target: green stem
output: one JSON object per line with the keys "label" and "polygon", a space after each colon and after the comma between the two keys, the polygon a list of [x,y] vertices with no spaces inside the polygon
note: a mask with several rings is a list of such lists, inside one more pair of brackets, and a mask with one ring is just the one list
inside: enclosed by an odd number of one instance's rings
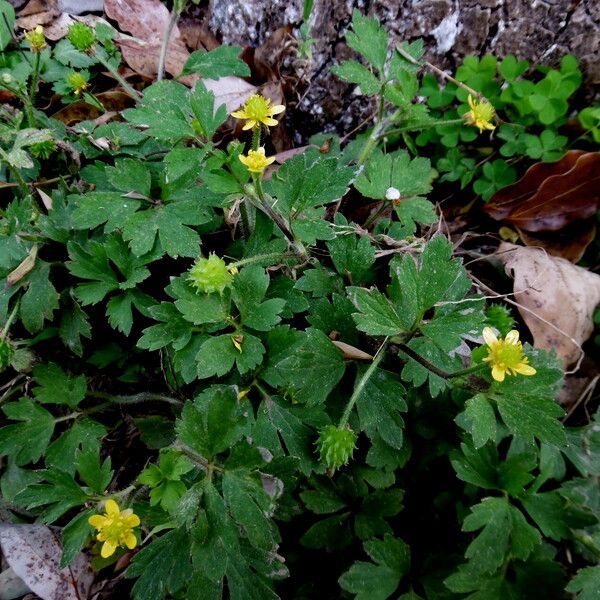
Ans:
{"label": "green stem", "polygon": [[573,531],[573,538],[587,548],[588,550],[596,556],[600,558],[600,550],[596,546],[591,536],[584,532],[578,531]]}
{"label": "green stem", "polygon": [[254,199],[260,209],[268,215],[272,219],[288,241],[293,251],[304,260],[309,260],[309,254],[302,244],[296,239],[288,224],[282,216],[271,207],[267,201],[263,192],[260,176],[253,174],[253,179],[255,194],[249,187],[247,190],[249,197]]}
{"label": "green stem", "polygon": [[139,92],[132,87],[120,74],[117,69],[113,67],[107,59],[99,52],[94,48],[93,53],[97,59],[111,74],[118,82],[123,88],[126,93],[135,100],[138,101],[142,96]]}
{"label": "green stem", "polygon": [[347,423],[354,405],[360,396],[365,386],[382,360],[385,353],[385,348],[388,342],[387,336],[379,348],[368,368],[363,375],[356,386],[353,393],[346,406],[338,424],[338,428],[343,428]]}
{"label": "green stem", "polygon": [[11,164],[7,153],[0,147],[0,156],[7,164],[9,168],[19,187],[26,197],[31,194],[28,186],[21,174],[19,170]]}
{"label": "green stem", "polygon": [[405,343],[399,343],[398,346],[401,351],[413,359],[427,369],[433,373],[446,380],[450,379],[455,376],[439,368],[428,361],[416,352]]}
{"label": "green stem", "polygon": [[180,451],[203,468],[208,473],[212,473],[212,471],[223,472],[225,467],[209,460],[185,444],[177,440],[172,446],[174,448]]}
{"label": "green stem", "polygon": [[[30,84],[29,97],[32,106],[34,105],[38,87],[39,74],[40,62],[40,52],[35,52],[35,56],[32,75]],[[30,127],[35,127],[35,123],[30,123]]]}
{"label": "green stem", "polygon": [[480,363],[456,372],[449,375],[452,378],[463,376],[480,371],[489,366],[485,363]]}
{"label": "green stem", "polygon": [[296,258],[295,254],[285,253],[272,253],[268,254],[257,255],[250,257],[235,262],[228,265],[228,269],[237,268],[249,264],[270,260],[279,260],[289,258]]}
{"label": "green stem", "polygon": [[175,398],[150,392],[143,392],[136,394],[124,396],[119,396],[97,391],[90,391],[86,393],[89,397],[108,400],[112,403],[121,404],[133,404],[152,401],[160,401],[179,406],[183,404],[183,402]]}
{"label": "green stem", "polygon": [[260,146],[261,138],[261,129],[259,124],[258,124],[254,127],[253,131],[252,140],[252,150],[257,151]]}
{"label": "green stem", "polygon": [[19,300],[16,302],[0,335],[0,341],[4,341],[8,334],[10,328],[16,316],[19,304]]}
{"label": "green stem", "polygon": [[157,81],[161,81],[164,77],[165,71],[166,57],[169,43],[172,32],[179,18],[181,12],[180,10],[179,3],[176,1],[173,6],[169,21],[163,35],[160,52],[157,73]]}

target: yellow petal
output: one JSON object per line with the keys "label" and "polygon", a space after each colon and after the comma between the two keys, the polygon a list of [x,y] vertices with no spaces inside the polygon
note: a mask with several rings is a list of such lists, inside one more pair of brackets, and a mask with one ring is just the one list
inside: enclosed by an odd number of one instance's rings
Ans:
{"label": "yellow petal", "polygon": [[107,520],[105,516],[99,515],[94,515],[89,517],[88,522],[91,525],[97,529],[101,529],[105,525]]}
{"label": "yellow petal", "polygon": [[265,165],[267,166],[271,164],[275,161],[275,156],[271,156],[273,157],[266,157],[265,160]]}
{"label": "yellow petal", "polygon": [[468,97],[468,103],[469,107],[473,110],[475,109],[476,105],[475,101],[471,94],[469,94]]}
{"label": "yellow petal", "polygon": [[140,519],[138,515],[134,514],[132,514],[125,519],[124,522],[126,526],[131,528],[136,527],[140,525]]}
{"label": "yellow petal", "polygon": [[237,156],[239,159],[244,165],[249,166],[249,158],[246,156],[241,154]]}
{"label": "yellow petal", "polygon": [[231,116],[235,117],[233,118],[243,119],[247,119],[248,117],[247,113],[243,110],[238,110],[240,111],[235,111],[231,113]]}
{"label": "yellow petal", "polygon": [[491,346],[498,342],[498,339],[494,332],[492,328],[488,327],[484,327],[482,334],[482,336],[485,342],[488,346]]}
{"label": "yellow petal", "polygon": [[101,557],[103,558],[107,558],[111,556],[115,552],[117,545],[113,542],[109,540],[105,541],[101,549]]}
{"label": "yellow petal", "polygon": [[516,330],[512,330],[510,331],[509,331],[505,338],[505,342],[509,344],[517,344],[519,340],[519,332]]}
{"label": "yellow petal", "polygon": [[499,382],[500,382],[504,381],[505,377],[505,369],[497,365],[493,365],[492,371],[492,375],[493,379]]}
{"label": "yellow petal", "polygon": [[255,120],[248,120],[243,127],[242,130],[248,130],[253,128],[257,123]]}
{"label": "yellow petal", "polygon": [[270,126],[276,126],[280,123],[278,121],[272,118],[268,117],[267,117],[262,121],[265,125]]}
{"label": "yellow petal", "polygon": [[532,366],[525,363],[520,363],[513,367],[513,370],[520,374],[528,376],[535,375],[536,373],[536,369],[532,367]]}
{"label": "yellow petal", "polygon": [[124,540],[127,547],[127,548],[132,549],[136,547],[137,543],[137,539],[135,535],[131,532],[128,532],[125,536]]}
{"label": "yellow petal", "polygon": [[281,105],[274,105],[270,107],[269,111],[271,115],[279,114],[285,111],[285,106]]}
{"label": "yellow petal", "polygon": [[118,505],[115,500],[111,499],[109,499],[105,501],[104,507],[107,514],[111,516],[115,516],[119,514],[120,512]]}

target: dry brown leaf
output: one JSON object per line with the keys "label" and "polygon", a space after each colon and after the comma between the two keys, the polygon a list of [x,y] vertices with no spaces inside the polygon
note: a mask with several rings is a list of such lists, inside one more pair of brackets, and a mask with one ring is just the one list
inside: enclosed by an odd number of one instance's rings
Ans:
{"label": "dry brown leaf", "polygon": [[354,360],[372,360],[373,356],[349,344],[336,340],[332,340],[332,342],[343,354],[344,358]]}
{"label": "dry brown leaf", "polygon": [[[122,50],[124,60],[137,72],[146,77],[153,78],[157,72],[161,41],[170,19],[169,12],[165,5],[158,0],[105,0],[105,11],[108,17],[118,23],[121,30],[131,33],[136,39],[119,38],[117,42]],[[181,38],[179,30],[176,25],[172,31],[166,58],[166,71],[174,76],[179,75],[189,55],[184,43]]]}
{"label": "dry brown leaf", "polygon": [[10,287],[27,275],[34,267],[38,251],[37,244],[34,244],[26,257],[14,270],[10,272],[6,278],[6,285]]}
{"label": "dry brown leaf", "polygon": [[528,231],[534,232],[559,230],[575,221],[592,217],[596,212],[600,203],[600,152],[584,152],[572,149],[559,161],[552,163],[538,163],[532,166],[518,182],[497,192],[483,208],[492,218],[510,223]]}
{"label": "dry brown leaf", "polygon": [[593,312],[600,300],[600,276],[590,272],[561,258],[551,256],[542,249],[530,247],[522,247],[503,242],[498,249],[498,257],[504,265],[506,272],[514,278],[514,298],[518,302],[521,315],[531,332],[536,347],[549,350],[554,348],[567,366],[574,364],[582,355],[581,344],[586,341],[593,331]]}
{"label": "dry brown leaf", "polygon": [[36,594],[43,600],[84,600],[88,595],[94,576],[84,555],[80,553],[69,566],[61,569],[59,565],[62,552],[59,529],[39,524],[28,525],[22,524],[1,524],[0,529],[0,545],[7,562],[17,576]]}
{"label": "dry brown leaf", "polygon": [[[548,232],[534,233],[519,229],[517,237],[526,245],[541,248],[547,251],[549,254],[563,258],[571,262],[576,263],[582,258],[589,244],[594,241],[596,232],[596,225],[593,221],[587,220],[583,220],[575,222],[568,226],[556,232]],[[513,242],[518,240],[508,240]]]}
{"label": "dry brown leaf", "polygon": [[256,92],[257,88],[253,85],[238,77],[232,76],[228,76],[213,80],[209,79],[203,80],[204,86],[215,94],[215,107],[225,103],[227,111],[231,112],[237,109],[251,96]]}
{"label": "dry brown leaf", "polygon": [[196,18],[191,18],[187,17],[180,20],[178,25],[180,32],[181,38],[185,43],[189,50],[193,51],[198,50],[203,50],[210,51],[220,46],[217,39],[205,23],[200,21]]}

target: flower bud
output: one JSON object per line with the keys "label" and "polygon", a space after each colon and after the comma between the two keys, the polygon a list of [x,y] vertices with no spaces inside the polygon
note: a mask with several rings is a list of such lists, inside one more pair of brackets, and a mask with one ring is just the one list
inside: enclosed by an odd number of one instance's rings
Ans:
{"label": "flower bud", "polygon": [[325,463],[328,469],[335,469],[347,464],[353,453],[357,437],[355,433],[347,427],[343,427],[339,428],[334,425],[329,425],[320,430],[317,445],[320,455],[320,460]]}
{"label": "flower bud", "polygon": [[389,187],[386,191],[385,195],[386,199],[391,201],[398,200],[400,197],[400,192],[397,188],[393,187]]}

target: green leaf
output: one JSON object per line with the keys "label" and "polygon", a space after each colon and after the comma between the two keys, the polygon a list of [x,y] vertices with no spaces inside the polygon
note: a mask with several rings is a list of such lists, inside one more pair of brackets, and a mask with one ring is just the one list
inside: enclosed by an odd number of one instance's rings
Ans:
{"label": "green leaf", "polygon": [[385,154],[379,149],[372,153],[363,173],[356,178],[354,185],[359,192],[368,197],[380,200],[385,199],[387,190],[391,187],[396,189],[400,193],[401,203],[406,198],[427,194],[431,189],[431,183],[434,173],[428,158],[419,157],[412,159],[406,150],[401,150]]}
{"label": "green leaf", "polygon": [[[359,396],[356,403],[361,429],[372,439],[378,435],[387,444],[396,450],[401,449],[404,441],[404,422],[399,412],[406,412],[407,406],[404,399],[406,392],[396,375],[378,368],[370,378]],[[357,382],[364,372],[364,369],[360,369],[357,374]]]}
{"label": "green leaf", "polygon": [[[327,243],[331,258],[339,274],[348,277],[353,284],[358,285],[370,279],[372,274],[372,267],[375,262],[375,248],[370,242],[367,236],[358,236],[351,232],[343,232],[333,240]],[[348,222],[339,212],[335,219],[336,225],[343,227],[348,227]]]}
{"label": "green leaf", "polygon": [[[198,378],[203,379],[216,375],[222,376],[229,372],[235,363],[239,373],[243,374],[259,365],[265,352],[262,342],[256,337],[246,332],[241,333],[229,334],[211,337],[202,344],[196,356]],[[236,343],[240,345],[240,349],[236,348]]]}
{"label": "green leaf", "polygon": [[240,312],[240,318],[243,325],[259,331],[269,331],[281,321],[280,315],[285,305],[285,300],[278,298],[273,298],[263,302],[270,280],[269,276],[263,268],[256,265],[243,267],[234,280],[232,291],[232,298]]}
{"label": "green leaf", "polygon": [[544,442],[563,448],[567,442],[564,426],[558,419],[565,413],[552,397],[547,397],[528,394],[526,387],[521,394],[515,396],[509,393],[505,395],[494,395],[500,416],[512,434],[528,440],[535,437]]}
{"label": "green leaf", "polygon": [[600,566],[596,566],[594,567],[586,567],[578,570],[577,574],[569,583],[566,588],[566,591],[573,593],[577,593],[577,600],[597,600],[600,596]]}
{"label": "green leaf", "polygon": [[176,142],[186,139],[194,139],[195,131],[191,124],[189,101],[189,90],[183,84],[170,80],[164,80],[147,87],[144,91],[144,95],[135,108],[127,109],[122,112],[125,119],[131,123],[144,127],[147,136],[152,136],[162,141],[169,142]]}
{"label": "green leaf", "polygon": [[355,594],[356,600],[386,600],[395,592],[403,576],[407,573],[410,563],[410,549],[403,541],[390,535],[385,535],[383,540],[374,539],[364,543],[364,550],[374,562],[372,563],[357,561],[339,579],[340,586],[346,591]]}
{"label": "green leaf", "polygon": [[124,223],[123,232],[123,238],[127,241],[134,255],[141,256],[153,250],[156,235],[158,237],[163,252],[174,258],[182,257],[194,257],[198,255],[200,250],[200,238],[197,232],[186,225],[199,225],[207,221],[209,217],[196,200],[191,199],[172,203],[165,206],[137,212],[129,217]]}
{"label": "green leaf", "polygon": [[175,529],[154,540],[135,555],[131,565],[125,573],[128,578],[138,577],[132,589],[132,595],[135,600],[162,599],[168,594],[174,594],[182,589],[191,576],[192,572],[190,561],[190,539],[185,529]]}
{"label": "green leaf", "polygon": [[349,46],[364,57],[367,61],[382,73],[387,58],[388,50],[388,34],[375,18],[368,18],[355,8],[352,15],[352,30],[346,34],[346,40]]}
{"label": "green leaf", "polygon": [[119,229],[127,219],[137,211],[140,206],[140,201],[126,197],[117,192],[110,192],[94,191],[78,196],[68,196],[69,203],[75,206],[72,216],[72,221],[74,229],[93,229],[104,223],[104,231],[108,233]]}
{"label": "green leaf", "polygon": [[303,402],[310,406],[324,403],[328,395],[342,377],[345,369],[344,361],[341,353],[323,332],[312,328],[304,332],[294,332],[280,345],[276,343],[271,347],[274,337],[269,337],[269,361],[267,369],[261,373],[261,377],[272,386],[285,388],[297,401]]}
{"label": "green leaf", "polygon": [[59,326],[59,334],[62,341],[72,352],[78,356],[82,356],[83,352],[83,347],[82,338],[91,339],[91,327],[89,323],[87,315],[81,308],[80,304],[70,297],[68,303],[61,312],[61,318]]}
{"label": "green leaf", "polygon": [[374,336],[381,335],[386,336],[397,335],[408,330],[412,324],[412,320],[406,320],[407,314],[402,311],[385,296],[377,290],[368,290],[356,287],[348,287],[347,291],[350,299],[359,311],[352,315],[359,330]]}
{"label": "green leaf", "polygon": [[354,167],[344,166],[338,158],[321,155],[318,150],[310,149],[285,161],[265,186],[269,194],[277,198],[277,208],[287,215],[298,215],[303,211],[311,207],[317,207],[335,201],[344,195],[354,175]]}
{"label": "green leaf", "polygon": [[30,509],[46,506],[38,516],[38,521],[51,524],[72,508],[83,505],[89,500],[88,496],[69,474],[57,469],[49,469],[41,472],[47,483],[34,483],[18,494],[15,499],[16,503]]}
{"label": "green leaf", "polygon": [[180,440],[187,445],[209,459],[217,454],[225,451],[243,436],[247,429],[249,422],[246,409],[242,409],[237,398],[236,388],[230,387],[211,388],[196,398],[195,403],[185,403],[181,416],[176,425],[176,430]]}
{"label": "green leaf", "polygon": [[342,62],[340,65],[332,67],[331,71],[338,77],[344,81],[359,85],[362,94],[369,96],[377,95],[381,88],[381,84],[377,78],[364,66],[354,59]]}
{"label": "green leaf", "polygon": [[251,74],[250,69],[246,63],[238,57],[242,52],[242,47],[222,45],[210,51],[204,51],[198,50],[191,53],[184,65],[181,75],[197,74],[204,78],[211,79],[217,79],[227,76],[232,76],[249,77]]}
{"label": "green leaf", "polygon": [[91,536],[93,532],[93,528],[88,522],[88,518],[95,513],[91,508],[76,515],[62,530],[62,542],[63,550],[60,562],[60,567],[63,568],[70,564],[75,557],[82,549],[87,541]]}
{"label": "green leaf", "polygon": [[37,462],[45,452],[54,431],[55,423],[54,417],[45,409],[27,398],[22,398],[18,401],[4,405],[2,409],[7,418],[20,422],[0,427],[0,455],[5,455],[13,457],[17,466]]}
{"label": "green leaf", "polygon": [[137,345],[140,348],[150,350],[157,350],[166,346],[172,344],[175,350],[183,348],[191,340],[192,333],[189,322],[185,320],[177,309],[174,304],[165,302],[148,308],[149,315],[156,320],[161,321],[161,323],[144,328],[142,337],[138,340]]}
{"label": "green leaf", "polygon": [[477,572],[492,573],[504,563],[506,557],[509,551],[515,558],[525,560],[542,540],[538,531],[526,522],[522,514],[518,509],[510,504],[506,498],[487,498],[471,509],[471,514],[464,520],[463,531],[471,532],[482,529],[481,533],[468,547],[465,555],[469,560],[469,567]]}
{"label": "green leaf", "polygon": [[496,442],[498,433],[497,429],[496,416],[492,406],[484,394],[477,394],[465,403],[465,414],[468,425],[468,430],[472,435],[474,447],[478,449],[485,445],[488,440]]}
{"label": "green leaf", "polygon": [[45,461],[47,467],[55,467],[72,475],[75,473],[77,452],[81,449],[86,452],[94,452],[98,455],[100,448],[100,438],[106,434],[106,428],[102,425],[88,418],[83,417],[75,421],[72,426],[59,437],[51,443],[46,452]]}
{"label": "green leaf", "polygon": [[76,461],[77,470],[82,480],[95,492],[99,494],[104,494],[106,489],[112,480],[113,472],[111,468],[111,459],[109,455],[101,464],[99,453],[99,448],[94,448],[84,447],[84,449],[77,452]]}
{"label": "green leaf", "polygon": [[316,437],[315,430],[328,423],[327,417],[321,409],[298,406],[294,406],[277,396],[271,396],[264,399],[258,411],[256,423],[253,429],[253,437],[259,445],[266,447],[276,456],[290,456],[299,460],[298,467],[302,473],[308,476],[317,464],[317,457],[314,444]]}
{"label": "green leaf", "polygon": [[276,540],[274,536],[273,525],[267,517],[273,510],[272,500],[264,490],[259,476],[240,470],[226,471],[223,475],[223,496],[226,504],[234,520],[241,526],[251,545],[268,550],[272,548]]}
{"label": "green leaf", "polygon": [[401,225],[401,229],[394,232],[395,237],[402,239],[414,235],[419,224],[428,225],[436,222],[438,218],[433,204],[424,198],[415,197],[403,199],[394,209]]}
{"label": "green leaf", "polygon": [[[204,84],[198,80],[190,98],[190,104],[194,115],[197,120],[200,129],[203,135],[207,140],[211,140],[219,127],[225,122],[228,116],[227,108],[223,103],[215,108],[215,97],[212,91],[207,90]],[[212,52],[226,47],[221,46]],[[245,63],[241,63],[246,67]]]}
{"label": "green leaf", "polygon": [[107,180],[115,189],[126,193],[135,192],[146,197],[150,197],[151,189],[151,176],[150,172],[142,162],[136,159],[129,158],[115,159],[115,166],[105,166],[105,172]]}
{"label": "green leaf", "polygon": [[295,289],[310,293],[315,297],[325,297],[337,291],[341,291],[342,285],[341,279],[330,270],[317,263],[314,268],[306,269],[298,280],[295,285]]}
{"label": "green leaf", "polygon": [[44,262],[38,261],[32,272],[28,275],[25,284],[28,290],[22,295],[20,306],[20,316],[23,324],[29,333],[33,333],[41,330],[45,320],[51,321],[55,310],[59,308],[59,296],[53,284],[49,279],[50,269],[50,265]]}
{"label": "green leaf", "polygon": [[0,4],[0,51],[4,50],[13,38],[13,32],[15,21],[15,12],[13,7],[8,1],[2,1]]}
{"label": "green leaf", "polygon": [[74,408],[85,398],[87,390],[87,384],[85,376],[70,376],[63,371],[57,364],[49,363],[49,364],[36,366],[33,370],[33,375],[38,386],[33,388],[33,393],[39,403],[44,403],[65,404],[71,408]]}

